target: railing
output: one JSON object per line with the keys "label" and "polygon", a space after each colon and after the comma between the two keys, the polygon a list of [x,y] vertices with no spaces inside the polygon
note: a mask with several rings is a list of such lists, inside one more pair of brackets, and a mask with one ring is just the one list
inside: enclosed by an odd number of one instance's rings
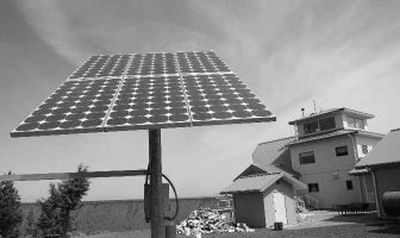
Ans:
{"label": "railing", "polygon": [[319,201],[315,198],[309,195],[304,195],[303,197],[305,204],[306,207],[310,207],[314,209],[319,209]]}
{"label": "railing", "polygon": [[308,210],[306,208],[306,206],[305,201],[301,198],[303,197],[295,196],[294,197],[296,204],[296,209],[301,212]]}

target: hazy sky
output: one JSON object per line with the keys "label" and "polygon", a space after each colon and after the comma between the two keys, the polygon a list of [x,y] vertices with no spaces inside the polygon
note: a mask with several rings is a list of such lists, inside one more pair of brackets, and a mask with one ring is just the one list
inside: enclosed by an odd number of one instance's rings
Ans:
{"label": "hazy sky", "polygon": [[[148,156],[147,131],[135,131],[10,139],[9,132],[54,90],[88,57],[93,54],[136,53],[164,51],[201,50],[213,49],[264,102],[277,117],[277,122],[194,128],[168,129],[162,130],[163,170],[176,184],[180,197],[211,196],[228,185],[238,173],[251,163],[251,155],[257,143],[293,134],[293,128],[287,124],[289,120],[299,118],[301,106],[310,112],[313,107],[312,100],[316,100],[318,109],[343,106],[371,113],[377,116],[369,122],[370,130],[383,133],[399,126],[400,80],[400,1],[284,1],[280,0],[190,1],[185,0],[131,1],[25,0],[1,0],[0,8],[0,172],[11,170],[17,173],[36,173],[74,171],[81,161],[94,170],[140,169],[147,166]],[[144,178],[92,179],[92,186],[86,200],[142,198],[142,186]],[[32,201],[47,195],[48,182],[18,182],[18,187],[23,201]]]}

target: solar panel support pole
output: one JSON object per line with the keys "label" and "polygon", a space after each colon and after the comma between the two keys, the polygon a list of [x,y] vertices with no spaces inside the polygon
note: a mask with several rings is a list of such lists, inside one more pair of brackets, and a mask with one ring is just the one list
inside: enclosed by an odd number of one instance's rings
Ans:
{"label": "solar panel support pole", "polygon": [[162,174],[161,151],[161,129],[149,129],[149,145],[150,179],[151,203],[151,238],[165,238],[165,233],[164,210],[162,200]]}

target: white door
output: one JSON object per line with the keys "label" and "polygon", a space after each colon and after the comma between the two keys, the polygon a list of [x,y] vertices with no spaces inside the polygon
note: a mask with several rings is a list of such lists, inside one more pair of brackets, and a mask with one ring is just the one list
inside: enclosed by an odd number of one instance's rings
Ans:
{"label": "white door", "polygon": [[283,224],[287,224],[286,208],[285,199],[284,195],[278,192],[273,192],[273,196],[275,212],[275,222],[282,222]]}

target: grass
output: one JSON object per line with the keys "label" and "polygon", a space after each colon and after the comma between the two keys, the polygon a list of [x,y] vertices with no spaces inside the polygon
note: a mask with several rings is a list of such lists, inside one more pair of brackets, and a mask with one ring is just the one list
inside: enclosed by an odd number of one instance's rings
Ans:
{"label": "grass", "polygon": [[[338,216],[336,212],[326,211],[315,211],[315,220],[313,223],[309,223],[299,226],[289,227],[281,231],[275,231],[268,229],[258,229],[254,232],[246,233],[225,233],[203,234],[202,238],[262,238],[269,237],[273,238],[277,237],[282,238],[359,238],[383,238],[400,237],[400,222],[387,222],[377,219],[374,212],[358,216]],[[151,238],[150,230],[135,230],[137,231],[117,232],[106,232],[95,234],[88,236],[77,236],[76,238],[129,238],[133,237],[138,238]],[[181,235],[177,235],[177,238],[187,238],[187,236]]]}
{"label": "grass", "polygon": [[[268,237],[275,238],[273,237],[288,238],[302,238],[300,237],[309,238],[358,238],[373,238],[400,237],[400,224],[386,225],[382,223],[376,223],[374,224],[354,224],[338,225],[325,227],[321,227],[276,231],[265,229],[258,229],[254,232],[248,233],[220,233],[203,235],[202,238],[263,238]],[[138,238],[150,238],[150,233],[149,229],[144,231],[116,232],[99,234],[90,236],[88,238],[129,238],[133,237]],[[177,238],[186,238],[186,236],[181,235],[177,235]]]}

